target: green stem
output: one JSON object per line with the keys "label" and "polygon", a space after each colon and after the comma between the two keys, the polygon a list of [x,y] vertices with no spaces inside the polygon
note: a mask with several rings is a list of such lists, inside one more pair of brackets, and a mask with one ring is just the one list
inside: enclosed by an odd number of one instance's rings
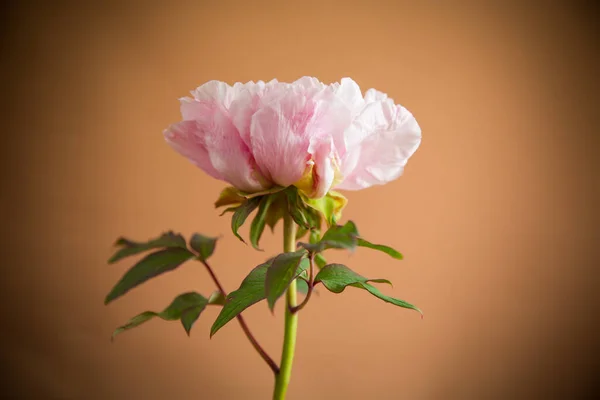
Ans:
{"label": "green stem", "polygon": [[[286,295],[285,320],[285,328],[282,355],[279,372],[276,376],[275,387],[273,396],[273,400],[285,400],[287,389],[290,381],[296,340],[298,317],[298,313],[292,313],[290,310],[297,305],[297,290],[295,279],[288,288]],[[295,252],[296,226],[290,215],[286,213],[284,217],[284,252]]]}

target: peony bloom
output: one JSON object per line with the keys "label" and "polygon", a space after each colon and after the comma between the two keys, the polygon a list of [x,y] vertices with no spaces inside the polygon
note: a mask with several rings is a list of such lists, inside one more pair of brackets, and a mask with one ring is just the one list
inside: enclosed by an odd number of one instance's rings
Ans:
{"label": "peony bloom", "polygon": [[340,83],[325,85],[315,78],[304,77],[292,83],[285,83],[276,81],[236,83],[232,86],[218,81],[207,82],[192,92],[193,97],[181,98],[182,121],[174,124],[164,131],[165,140],[177,151],[214,178],[226,181],[242,192],[252,193],[267,190],[275,186],[286,187],[294,185],[308,197],[318,199],[333,189],[357,190],[386,183],[400,177],[407,161],[420,145],[421,130],[412,114],[382,93],[370,88],[363,96],[358,85],[351,78],[343,78]]}

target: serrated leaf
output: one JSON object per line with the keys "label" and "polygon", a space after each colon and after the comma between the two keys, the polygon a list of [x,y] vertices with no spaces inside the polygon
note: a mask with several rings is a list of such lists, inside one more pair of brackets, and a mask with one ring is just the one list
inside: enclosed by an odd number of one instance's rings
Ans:
{"label": "serrated leaf", "polygon": [[176,234],[170,231],[162,234],[160,237],[144,242],[135,242],[122,237],[117,240],[115,244],[117,246],[123,246],[109,259],[108,263],[114,263],[126,257],[136,255],[146,251],[158,248],[186,248],[186,241],[180,234]]}
{"label": "serrated leaf", "polygon": [[253,220],[251,224],[250,233],[250,240],[252,245],[256,250],[260,250],[259,246],[259,242],[265,227],[266,221],[266,217],[273,201],[273,197],[269,195],[262,197],[259,204],[258,211]]}
{"label": "serrated leaf", "polygon": [[356,273],[346,266],[341,264],[328,264],[319,271],[314,280],[315,284],[321,282],[330,291],[334,293],[341,293],[347,286],[359,283],[374,282],[392,284],[388,279],[368,279]]}
{"label": "serrated leaf", "polygon": [[300,246],[312,252],[318,253],[328,249],[347,249],[352,250],[356,247],[358,234],[355,224],[351,221],[349,221],[344,225],[333,225],[326,231],[321,240],[316,243],[299,243]]}
{"label": "serrated leaf", "polygon": [[213,253],[217,242],[217,238],[208,237],[201,235],[195,232],[190,239],[190,247],[198,253],[198,258],[203,261],[207,260]]}
{"label": "serrated leaf", "polygon": [[384,279],[368,279],[358,274],[351,270],[346,266],[339,264],[329,264],[319,271],[315,279],[315,284],[321,282],[330,291],[334,293],[342,293],[346,287],[351,286],[366,290],[375,296],[384,301],[395,305],[401,307],[415,310],[422,314],[421,310],[415,306],[402,300],[396,299],[385,295],[376,288],[367,282],[387,283],[391,285],[391,281]]}
{"label": "serrated leaf", "polygon": [[207,299],[195,292],[190,292],[179,295],[175,298],[170,305],[161,312],[146,311],[134,317],[126,324],[116,329],[113,333],[112,338],[121,333],[127,330],[134,328],[151,319],[157,317],[167,321],[172,321],[181,319],[184,328],[189,336],[189,334],[192,326],[208,303]]}
{"label": "serrated leaf", "polygon": [[264,263],[254,268],[242,282],[239,288],[235,291],[230,293],[227,297],[224,305],[211,328],[210,336],[212,337],[215,333],[231,320],[247,308],[265,298],[265,278],[269,263]]}
{"label": "serrated leaf", "polygon": [[292,281],[297,277],[300,272],[308,267],[308,261],[306,258],[307,254],[305,250],[300,250],[295,252],[283,253],[277,256],[273,261],[267,270],[265,282],[265,291],[269,308],[273,311],[275,303],[279,297],[283,295]]}
{"label": "serrated leaf", "polygon": [[180,248],[170,248],[153,253],[148,255],[137,263],[129,270],[125,274],[117,284],[113,288],[104,300],[106,305],[141,284],[150,279],[166,272],[173,270],[194,256],[190,251],[185,248]]}
{"label": "serrated leaf", "polygon": [[422,311],[417,307],[405,301],[388,296],[387,296],[382,293],[375,287],[367,283],[363,282],[358,283],[351,286],[363,288],[365,289],[375,296],[384,301],[389,303],[400,307],[414,310],[418,312],[423,315]]}
{"label": "serrated leaf", "polygon": [[243,239],[238,233],[239,228],[243,225],[247,218],[258,206],[260,202],[261,198],[259,196],[254,198],[250,199],[237,208],[232,217],[231,221],[231,225],[232,231],[236,237],[245,243]]}
{"label": "serrated leaf", "polygon": [[361,238],[358,238],[357,245],[361,247],[365,247],[384,252],[385,253],[396,259],[401,260],[403,259],[403,255],[401,253],[390,247],[385,245],[375,244],[369,242]]}

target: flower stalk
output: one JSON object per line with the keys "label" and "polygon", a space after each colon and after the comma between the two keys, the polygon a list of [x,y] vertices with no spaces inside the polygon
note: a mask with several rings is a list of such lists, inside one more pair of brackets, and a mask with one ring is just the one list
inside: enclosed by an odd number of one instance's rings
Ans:
{"label": "flower stalk", "polygon": [[[297,289],[296,280],[294,280],[287,289],[286,296],[285,321],[285,328],[281,362],[279,372],[276,376],[273,400],[284,400],[286,395],[291,376],[296,341],[298,321],[298,314],[291,311],[297,304]],[[296,234],[296,225],[289,213],[285,213],[284,218],[284,252],[293,252],[296,248],[295,240]]]}

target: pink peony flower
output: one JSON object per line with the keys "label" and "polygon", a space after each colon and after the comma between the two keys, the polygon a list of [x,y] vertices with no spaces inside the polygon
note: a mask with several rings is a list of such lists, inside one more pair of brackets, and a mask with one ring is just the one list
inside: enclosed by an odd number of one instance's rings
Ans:
{"label": "pink peony flower", "polygon": [[177,151],[214,178],[226,181],[241,191],[252,193],[269,189],[274,186],[295,186],[311,198],[320,198],[333,189],[357,190],[386,183],[400,177],[407,161],[420,145],[421,130],[412,114],[382,93],[370,88],[363,96],[358,85],[351,78],[343,78],[340,83],[325,85],[315,78],[304,77],[290,84],[279,81],[236,83],[232,86],[218,81],[207,82],[192,92],[193,98],[185,97],[181,99],[182,121],[174,124],[164,131],[165,140]]}

